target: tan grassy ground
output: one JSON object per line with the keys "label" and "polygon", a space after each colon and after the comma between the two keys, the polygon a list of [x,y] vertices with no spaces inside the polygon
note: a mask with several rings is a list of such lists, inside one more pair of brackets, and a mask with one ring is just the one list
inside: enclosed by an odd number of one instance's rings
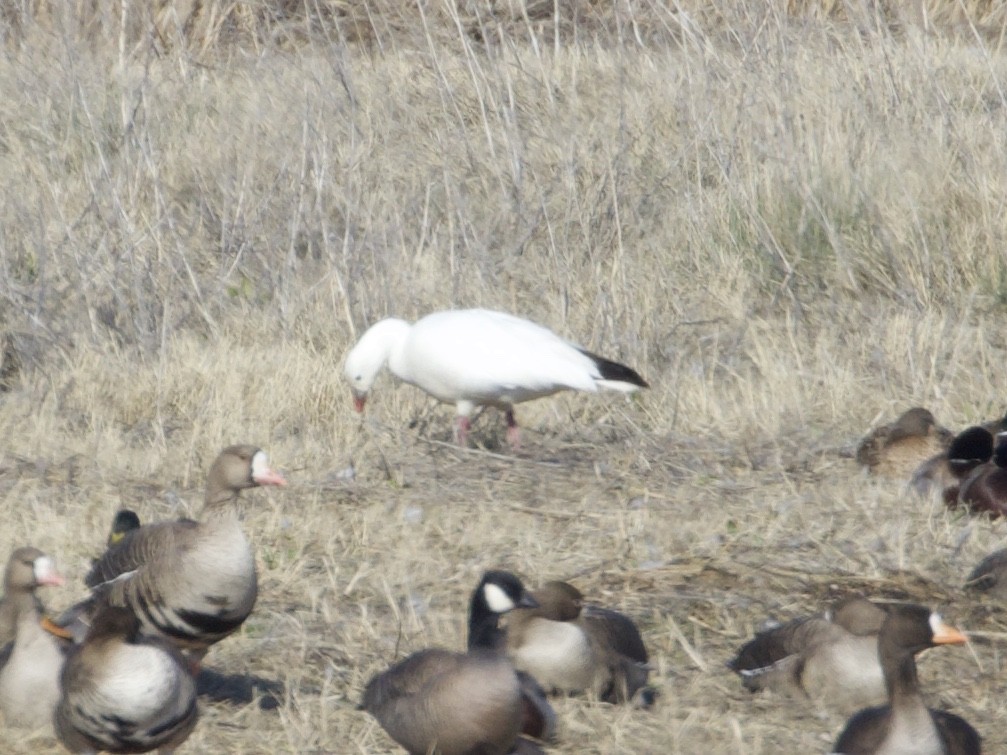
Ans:
{"label": "tan grassy ground", "polygon": [[[241,440],[262,444],[292,481],[289,489],[249,494],[246,523],[259,553],[261,600],[244,629],[208,655],[209,667],[282,685],[278,708],[210,702],[184,752],[394,753],[389,739],[355,705],[368,677],[405,653],[432,644],[462,647],[468,593],[486,567],[510,567],[532,582],[570,578],[588,595],[638,618],[654,658],[661,703],[648,713],[562,699],[560,753],[825,753],[845,718],[802,703],[748,695],[722,664],[765,618],[807,614],[847,591],[925,601],[977,636],[971,648],[931,652],[920,669],[932,701],[966,716],[986,737],[987,753],[1007,752],[1002,652],[1007,614],[959,590],[970,566],[1005,540],[1004,524],[969,519],[904,493],[898,481],[865,479],[849,456],[861,433],[919,402],[955,428],[1004,413],[1007,67],[987,28],[940,33],[750,10],[741,4],[725,18],[649,15],[645,35],[548,35],[485,47],[442,12],[426,30],[388,25],[370,47],[326,43],[321,32],[215,55],[201,49],[147,55],[100,37],[90,45],[59,24],[32,27],[0,60],[0,315],[5,337],[0,393],[0,553],[29,542],[54,553],[77,586],[116,508],[129,505],[148,520],[198,512],[204,471],[220,446]],[[494,453],[449,446],[451,411],[386,378],[378,382],[363,425],[352,412],[339,360],[366,325],[389,313],[411,318],[434,309],[478,304],[522,313],[640,370],[654,386],[638,399],[566,395],[520,408],[527,443],[517,455],[501,447],[500,418],[487,412],[473,434]],[[0,731],[3,752],[55,752],[53,740]],[[82,594],[74,586],[45,596],[58,608]]]}

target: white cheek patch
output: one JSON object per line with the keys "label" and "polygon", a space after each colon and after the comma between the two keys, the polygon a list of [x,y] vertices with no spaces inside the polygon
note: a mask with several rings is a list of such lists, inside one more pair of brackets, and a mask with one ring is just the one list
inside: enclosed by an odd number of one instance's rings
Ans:
{"label": "white cheek patch", "polygon": [[515,603],[502,588],[493,583],[486,583],[483,589],[485,600],[491,611],[500,614],[505,613],[515,608]]}
{"label": "white cheek patch", "polygon": [[41,556],[33,562],[33,573],[36,583],[44,584],[49,580],[51,580],[56,573],[54,562],[49,556]]}
{"label": "white cheek patch", "polygon": [[934,635],[938,635],[944,628],[944,624],[941,615],[933,611],[929,618],[929,624]]}
{"label": "white cheek patch", "polygon": [[267,455],[264,451],[260,450],[253,455],[251,466],[252,472],[252,478],[256,479],[261,476],[270,472]]}

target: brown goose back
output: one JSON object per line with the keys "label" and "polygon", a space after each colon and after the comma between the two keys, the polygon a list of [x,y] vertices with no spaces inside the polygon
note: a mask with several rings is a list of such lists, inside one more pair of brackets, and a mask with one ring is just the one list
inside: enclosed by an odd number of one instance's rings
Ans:
{"label": "brown goose back", "polygon": [[167,751],[181,745],[190,734],[197,721],[196,685],[179,652],[162,639],[141,636],[139,620],[130,609],[105,606],[99,608],[84,641],[70,651],[60,678],[61,697],[54,718],[57,737],[72,752],[103,750],[114,752],[146,752],[159,748]]}
{"label": "brown goose back", "polygon": [[127,606],[135,612],[148,633],[159,633],[180,647],[200,652],[235,631],[251,613],[258,592],[254,557],[237,516],[236,504],[241,490],[260,485],[285,485],[285,480],[268,467],[265,453],[253,445],[225,447],[209,470],[201,522],[186,520],[153,523],[130,530],[120,543],[108,549],[91,570],[86,581],[113,606]]}

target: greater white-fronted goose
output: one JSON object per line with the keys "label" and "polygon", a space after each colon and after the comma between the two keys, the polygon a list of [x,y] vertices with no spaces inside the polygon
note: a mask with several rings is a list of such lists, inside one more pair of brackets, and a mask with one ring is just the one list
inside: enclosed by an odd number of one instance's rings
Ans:
{"label": "greater white-fronted goose", "polygon": [[571,343],[546,328],[513,315],[482,309],[440,311],[423,317],[412,325],[401,319],[388,318],[372,325],[348,354],[343,371],[351,386],[357,411],[361,411],[378,372],[385,364],[396,377],[421,389],[442,402],[456,404],[455,440],[464,445],[470,428],[470,417],[476,406],[493,406],[506,413],[508,441],[517,446],[519,436],[513,405],[565,390],[596,392],[600,387],[629,393],[648,385],[645,380],[631,368],[598,356]]}
{"label": "greater white-fronted goose", "polygon": [[913,474],[910,483],[912,488],[922,495],[933,489],[941,491],[945,499],[957,500],[958,484],[974,469],[992,458],[995,438],[985,426],[972,426],[956,435],[946,450],[935,455],[919,466]]}
{"label": "greater white-fronted goose", "polygon": [[[486,645],[480,647],[472,643],[473,616],[470,611],[470,640],[468,653],[458,653],[436,648],[419,651],[371,679],[365,690],[361,707],[373,715],[389,735],[412,755],[435,753],[439,755],[534,755],[542,751],[534,742],[521,736],[527,734],[542,739],[551,739],[555,732],[555,716],[542,691],[532,679],[517,672],[504,653],[494,649],[495,637],[487,623]],[[516,579],[489,586],[489,599],[497,606],[527,604],[531,600]],[[475,591],[481,593],[488,583],[485,577]]]}
{"label": "greater white-fronted goose", "polygon": [[98,607],[84,641],[70,650],[60,677],[61,696],[54,717],[56,735],[72,753],[145,753],[156,749],[163,755],[171,752],[185,741],[195,726],[198,716],[195,683],[179,650],[161,638],[141,635],[141,623],[131,609],[103,605]]}
{"label": "greater white-fronted goose", "polygon": [[743,646],[728,666],[739,674],[745,687],[753,692],[770,689],[785,693],[798,693],[831,705],[850,708],[881,701],[885,695],[884,676],[878,657],[878,634],[887,614],[884,608],[860,597],[843,599],[823,616],[802,617],[761,632]]}
{"label": "greater white-fronted goose", "polygon": [[39,586],[63,584],[63,579],[56,570],[51,558],[35,548],[27,547],[15,550],[9,560],[5,574],[4,615],[14,619],[14,638],[0,655],[0,708],[8,725],[28,728],[45,727],[51,723],[53,710],[58,699],[58,679],[64,658],[63,644],[40,626],[42,617],[35,591]]}
{"label": "greater white-fronted goose", "polygon": [[266,453],[253,445],[236,445],[223,449],[209,469],[204,506],[200,521],[185,520],[151,523],[127,532],[120,543],[109,548],[87,574],[86,583],[111,605],[130,607],[141,621],[145,632],[163,635],[180,648],[192,651],[197,661],[210,645],[236,631],[251,612],[257,597],[257,581],[254,555],[238,518],[237,506],[240,490],[263,485],[286,485],[283,477],[269,468]]}
{"label": "greater white-fronted goose", "polygon": [[[518,578],[507,572],[489,572],[481,588],[474,593],[471,612],[473,619],[469,637],[481,637],[480,643],[505,648],[516,668],[529,674],[545,689],[572,693],[588,691],[608,702],[630,702],[640,691],[639,702],[646,706],[653,702],[653,692],[645,687],[649,673],[647,653],[637,628],[631,619],[617,612],[594,606],[585,606],[582,594],[570,584],[558,581],[548,582],[531,594],[534,605],[518,605],[500,596],[503,591],[496,588]],[[509,610],[506,631],[499,627],[499,616]]]}
{"label": "greater white-fronted goose", "polygon": [[833,748],[834,753],[846,755],[978,755],[981,751],[980,738],[977,732],[959,716],[943,711],[928,709],[919,690],[914,655],[928,648],[944,644],[960,644],[968,641],[962,633],[944,623],[938,615],[921,606],[898,605],[890,607],[879,636],[879,654],[889,698],[888,705],[861,710],[851,718]]}
{"label": "greater white-fronted goose", "polygon": [[965,506],[973,513],[987,513],[994,517],[1007,516],[1007,431],[997,435],[991,460],[974,468],[961,482],[957,489],[952,486],[945,491],[945,501],[950,507]]}
{"label": "greater white-fronted goose", "polygon": [[895,422],[876,428],[861,441],[856,452],[856,460],[872,474],[909,480],[910,476],[924,461],[946,450],[953,437],[951,432],[938,425],[932,413],[923,407],[914,407],[903,413]]}

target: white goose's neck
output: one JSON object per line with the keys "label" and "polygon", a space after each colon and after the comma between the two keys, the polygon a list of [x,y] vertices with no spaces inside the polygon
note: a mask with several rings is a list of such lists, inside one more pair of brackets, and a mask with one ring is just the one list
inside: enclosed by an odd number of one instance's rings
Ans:
{"label": "white goose's neck", "polygon": [[403,347],[411,327],[406,321],[394,318],[390,318],[377,323],[366,335],[374,334],[373,345],[373,358],[376,365],[375,373],[379,371],[381,366],[386,364],[392,373],[403,379],[403,370],[402,357]]}

